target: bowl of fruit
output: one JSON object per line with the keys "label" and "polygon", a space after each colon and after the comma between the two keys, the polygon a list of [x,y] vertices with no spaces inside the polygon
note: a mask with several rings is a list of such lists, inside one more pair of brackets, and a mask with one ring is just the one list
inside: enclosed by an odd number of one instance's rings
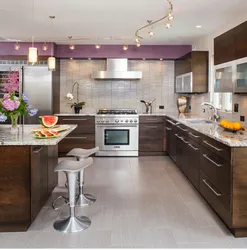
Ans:
{"label": "bowl of fruit", "polygon": [[243,130],[245,129],[243,128],[240,122],[230,122],[226,120],[222,120],[221,119],[220,126],[224,128],[224,130],[235,133],[238,131]]}

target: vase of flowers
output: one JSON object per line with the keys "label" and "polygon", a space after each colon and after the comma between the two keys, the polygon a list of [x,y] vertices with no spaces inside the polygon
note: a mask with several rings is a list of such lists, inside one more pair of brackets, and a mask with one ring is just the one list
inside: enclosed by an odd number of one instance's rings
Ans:
{"label": "vase of flowers", "polygon": [[28,96],[25,94],[19,95],[19,77],[18,72],[10,72],[9,71],[7,80],[4,82],[4,86],[2,90],[4,94],[3,98],[0,102],[0,122],[5,122],[9,117],[11,120],[11,133],[15,133],[18,132],[18,117],[21,115],[28,115],[32,116],[36,115],[38,110],[36,109],[32,109],[31,105],[28,104]]}

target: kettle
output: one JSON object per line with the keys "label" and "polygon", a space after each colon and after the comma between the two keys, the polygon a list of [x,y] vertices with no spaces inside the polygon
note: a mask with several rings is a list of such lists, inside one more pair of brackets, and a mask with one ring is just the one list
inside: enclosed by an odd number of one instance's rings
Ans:
{"label": "kettle", "polygon": [[151,102],[147,102],[143,100],[140,100],[140,102],[144,103],[146,107],[146,112],[147,114],[151,114],[152,112],[152,106],[153,102],[157,99],[155,99]]}

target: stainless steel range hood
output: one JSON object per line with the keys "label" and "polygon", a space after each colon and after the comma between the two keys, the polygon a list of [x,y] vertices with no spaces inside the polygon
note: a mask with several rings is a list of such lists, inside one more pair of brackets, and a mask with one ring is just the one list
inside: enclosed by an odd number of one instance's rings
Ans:
{"label": "stainless steel range hood", "polygon": [[117,80],[128,79],[141,79],[142,77],[142,72],[140,71],[128,71],[128,60],[126,59],[107,59],[107,67],[106,71],[94,71],[92,74],[92,78],[95,79],[113,79]]}

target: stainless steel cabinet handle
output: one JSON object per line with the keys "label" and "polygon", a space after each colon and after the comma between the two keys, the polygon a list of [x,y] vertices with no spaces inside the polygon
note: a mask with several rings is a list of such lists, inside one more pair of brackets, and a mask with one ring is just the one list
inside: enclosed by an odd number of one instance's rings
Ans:
{"label": "stainless steel cabinet handle", "polygon": [[34,154],[37,154],[42,151],[44,147],[40,147],[39,149],[33,151]]}
{"label": "stainless steel cabinet handle", "polygon": [[191,132],[189,132],[190,135],[195,138],[199,138],[200,136],[195,135]]}
{"label": "stainless steel cabinet handle", "polygon": [[203,154],[204,159],[205,158],[218,167],[222,167],[222,164],[219,164],[217,163],[206,155],[207,154]]}
{"label": "stainless steel cabinet handle", "polygon": [[87,139],[87,137],[65,137],[65,139]]}
{"label": "stainless steel cabinet handle", "polygon": [[158,119],[144,119],[147,121],[158,121]]}
{"label": "stainless steel cabinet handle", "polygon": [[196,151],[200,150],[199,149],[190,144],[189,145],[190,147]]}
{"label": "stainless steel cabinet handle", "polygon": [[202,180],[205,185],[217,196],[219,197],[223,195],[222,194],[217,192],[213,187],[212,189],[212,186],[208,183],[206,179],[204,179]]}
{"label": "stainless steel cabinet handle", "polygon": [[173,122],[169,120],[166,120],[166,121],[175,126],[176,126],[176,123]]}
{"label": "stainless steel cabinet handle", "polygon": [[171,131],[172,129],[173,128],[166,127],[167,132],[168,131]]}
{"label": "stainless steel cabinet handle", "polygon": [[145,126],[146,128],[157,129],[159,127],[157,126]]}
{"label": "stainless steel cabinet handle", "polygon": [[175,134],[176,137],[182,140],[183,138],[179,136],[177,135],[179,134]]}
{"label": "stainless steel cabinet handle", "polygon": [[189,129],[184,129],[179,126],[177,126],[178,128],[185,132],[189,131],[187,130]]}
{"label": "stainless steel cabinet handle", "polygon": [[65,118],[62,120],[67,121],[87,121],[88,119],[83,118],[79,119],[69,118]]}
{"label": "stainless steel cabinet handle", "polygon": [[224,149],[220,149],[212,145],[206,141],[203,141],[203,143],[204,143],[211,147],[219,152],[223,150]]}
{"label": "stainless steel cabinet handle", "polygon": [[184,143],[189,144],[189,142],[182,138],[183,139],[181,139]]}

